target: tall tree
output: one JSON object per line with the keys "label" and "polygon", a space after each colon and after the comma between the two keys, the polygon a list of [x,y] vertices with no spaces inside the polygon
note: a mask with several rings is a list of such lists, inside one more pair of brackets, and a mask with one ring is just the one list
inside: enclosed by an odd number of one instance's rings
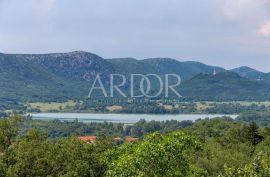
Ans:
{"label": "tall tree", "polygon": [[144,141],[133,144],[126,144],[117,149],[113,152],[108,155],[108,170],[106,174],[108,176],[117,176],[121,177],[130,176],[153,177],[161,177],[165,176],[169,177],[182,176],[186,176],[192,172],[192,167],[189,161],[189,156],[193,150],[197,150],[200,149],[200,144],[192,137],[188,135],[181,132],[175,132],[168,135],[162,135],[159,133],[155,133],[147,136]]}
{"label": "tall tree", "polygon": [[9,147],[16,136],[18,131],[18,125],[20,121],[21,120],[19,116],[15,115],[9,118],[4,118],[0,120],[0,151],[4,151]]}

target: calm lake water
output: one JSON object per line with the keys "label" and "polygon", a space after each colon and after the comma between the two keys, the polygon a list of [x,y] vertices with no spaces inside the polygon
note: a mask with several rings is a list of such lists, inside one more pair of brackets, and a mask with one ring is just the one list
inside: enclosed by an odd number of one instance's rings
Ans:
{"label": "calm lake water", "polygon": [[[224,115],[216,114],[178,114],[174,115],[170,114],[161,115],[153,114],[121,114],[89,113],[39,113],[35,114],[31,114],[33,118],[33,119],[46,120],[51,120],[58,119],[62,121],[73,121],[77,118],[79,122],[83,122],[87,123],[92,122],[104,122],[123,123],[132,124],[137,122],[141,119],[145,119],[147,121],[151,121],[153,120],[158,121],[175,120],[179,121],[188,120],[194,121],[198,119],[212,118],[226,116]],[[238,116],[236,115],[226,115],[227,116],[232,118],[236,118]]]}

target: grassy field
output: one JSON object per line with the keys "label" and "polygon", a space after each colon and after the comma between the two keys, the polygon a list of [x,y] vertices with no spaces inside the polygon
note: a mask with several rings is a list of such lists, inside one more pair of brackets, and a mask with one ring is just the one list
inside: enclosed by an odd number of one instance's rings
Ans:
{"label": "grassy field", "polygon": [[206,110],[206,109],[211,107],[211,104],[208,102],[202,102],[204,103],[200,102],[196,102],[195,104],[196,106],[196,110],[203,111],[201,110]]}
{"label": "grassy field", "polygon": [[111,112],[121,110],[122,108],[122,106],[112,105],[114,106],[107,106],[106,109],[107,109]]}
{"label": "grassy field", "polygon": [[30,106],[30,108],[37,109],[41,110],[41,112],[47,112],[52,110],[56,110],[59,111],[66,108],[67,107],[74,107],[76,104],[76,102],[72,101],[66,101],[68,102],[58,103],[54,102],[48,103],[37,102],[33,103],[28,103],[28,106]]}

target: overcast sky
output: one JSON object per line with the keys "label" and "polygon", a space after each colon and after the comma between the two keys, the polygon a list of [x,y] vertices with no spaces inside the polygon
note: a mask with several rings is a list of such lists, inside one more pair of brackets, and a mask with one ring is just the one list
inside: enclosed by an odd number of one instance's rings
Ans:
{"label": "overcast sky", "polygon": [[67,52],[77,50],[83,50],[94,53],[106,58],[121,57],[134,57],[139,59],[153,57],[171,57],[182,61],[191,60],[201,61],[207,64],[222,66],[228,69],[244,65],[249,66],[265,71],[270,72],[270,0],[0,0],[0,52],[7,53],[40,53]]}

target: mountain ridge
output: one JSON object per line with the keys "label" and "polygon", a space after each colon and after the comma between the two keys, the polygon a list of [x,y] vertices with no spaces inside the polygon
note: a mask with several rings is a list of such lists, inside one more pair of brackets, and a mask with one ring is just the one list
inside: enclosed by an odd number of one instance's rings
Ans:
{"label": "mountain ridge", "polygon": [[[0,99],[13,99],[27,101],[38,101],[42,100],[49,101],[73,99],[83,99],[87,97],[91,83],[99,73],[107,88],[109,82],[109,74],[121,74],[128,76],[131,74],[148,74],[148,73],[160,75],[169,74],[178,74],[184,81],[183,89],[188,96],[192,97],[191,93],[200,92],[196,85],[201,82],[201,87],[206,87],[202,90],[205,94],[209,94],[207,98],[220,98],[225,99],[225,97],[221,97],[221,93],[228,97],[233,94],[233,90],[239,92],[238,82],[248,86],[245,88],[241,87],[244,94],[241,95],[241,99],[246,98],[261,98],[268,89],[262,89],[262,87],[270,87],[265,81],[266,74],[263,79],[258,81],[255,77],[246,77],[243,81],[243,73],[247,70],[252,70],[252,68],[241,68],[237,70],[231,70],[239,75],[226,74],[226,75],[219,74],[229,72],[221,67],[213,66],[194,61],[181,61],[169,58],[152,58],[140,60],[133,58],[123,58],[105,59],[95,54],[82,51],[73,51],[75,52],[61,53],[39,54],[0,54],[0,88],[2,91],[0,94]],[[212,82],[211,77],[218,78],[220,75],[225,82]],[[262,91],[258,97],[252,96],[248,89],[254,93],[257,89]],[[217,93],[211,89],[213,88],[219,90],[222,88],[224,92]],[[202,77],[200,82],[195,78]],[[222,83],[224,85],[214,85],[218,83]],[[206,76],[211,79],[205,79]],[[215,97],[213,93],[217,94]],[[187,91],[189,87],[190,91]]]}

